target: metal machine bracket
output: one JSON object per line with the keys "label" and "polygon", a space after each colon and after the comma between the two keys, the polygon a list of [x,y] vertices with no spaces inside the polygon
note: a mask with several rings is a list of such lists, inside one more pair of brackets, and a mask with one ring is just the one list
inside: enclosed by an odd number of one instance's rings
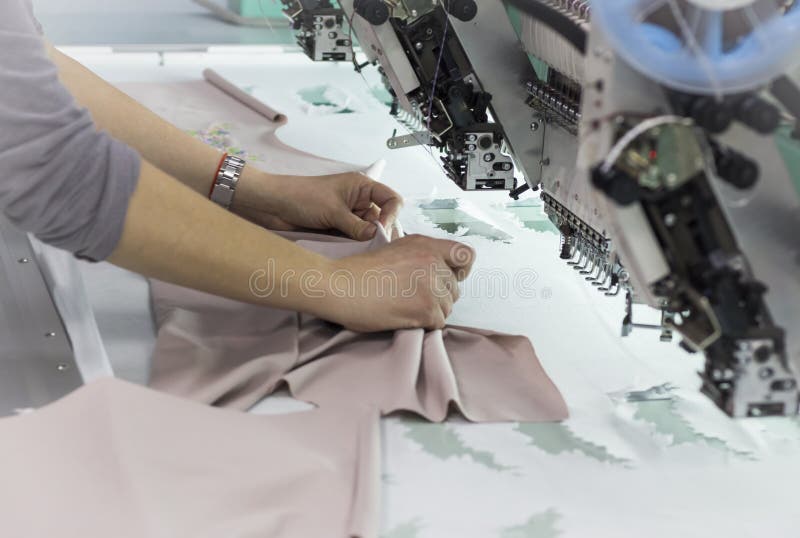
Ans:
{"label": "metal machine bracket", "polygon": [[39,267],[27,235],[14,228],[6,219],[0,216],[0,416],[5,416],[47,404],[71,392],[83,384],[69,340]]}

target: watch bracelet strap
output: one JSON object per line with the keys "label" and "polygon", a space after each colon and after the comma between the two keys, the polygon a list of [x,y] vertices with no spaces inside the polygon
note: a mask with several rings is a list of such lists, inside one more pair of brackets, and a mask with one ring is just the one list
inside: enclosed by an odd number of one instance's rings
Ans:
{"label": "watch bracelet strap", "polygon": [[209,198],[214,202],[226,209],[230,209],[234,198],[237,185],[246,163],[243,159],[226,154],[222,159],[221,163],[212,186]]}

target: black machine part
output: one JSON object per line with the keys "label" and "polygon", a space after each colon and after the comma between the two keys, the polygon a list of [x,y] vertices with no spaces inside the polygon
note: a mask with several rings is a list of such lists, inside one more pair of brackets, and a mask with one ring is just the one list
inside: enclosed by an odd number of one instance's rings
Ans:
{"label": "black machine part", "polygon": [[[355,0],[353,6],[356,13],[373,25],[378,26],[387,22],[391,15],[391,11],[388,5],[382,0]],[[475,0],[442,0],[445,8],[450,15],[464,22],[468,22],[474,19],[478,12],[478,6]]]}
{"label": "black machine part", "polygon": [[[594,171],[592,179],[596,187],[621,206],[640,204],[670,269],[669,275],[650,285],[654,294],[661,298],[672,327],[684,336],[684,347],[692,351],[703,351],[706,357],[706,366],[702,373],[703,391],[722,409],[732,416],[795,415],[798,411],[798,390],[796,378],[787,363],[784,329],[775,325],[764,300],[767,288],[753,277],[717,198],[705,169],[701,169],[677,183],[653,182],[653,176],[646,173],[657,161],[631,169],[623,157],[612,166],[599,165]],[[705,146],[710,149],[720,177],[738,189],[751,189],[759,175],[758,165],[746,156],[711,140],[706,135]],[[635,157],[653,151],[657,147],[652,136],[643,135],[631,144],[628,153]],[[697,131],[698,141],[704,136]]]}
{"label": "black machine part", "polygon": [[[442,160],[450,178],[463,189],[514,189],[514,168],[511,159],[500,151],[504,144],[504,136],[501,126],[489,123],[489,108],[493,99],[490,93],[483,91],[456,33],[451,27],[450,15],[463,18],[475,17],[478,7],[474,2],[449,0],[412,19],[390,18],[389,22],[395,31],[420,83],[420,88],[407,97],[416,104],[421,114],[421,121],[433,136],[433,145],[443,153]],[[489,147],[480,146],[481,142],[488,143]],[[468,141],[469,137],[476,137],[474,142]]]}
{"label": "black machine part", "polygon": [[354,0],[353,8],[357,14],[373,25],[378,26],[383,24],[389,20],[390,14],[389,7],[381,0]]}
{"label": "black machine part", "polygon": [[469,22],[475,18],[478,12],[478,6],[475,0],[445,0],[446,11],[452,16],[464,22]]}
{"label": "black machine part", "polygon": [[761,134],[768,135],[774,133],[780,125],[781,119],[780,110],[775,106],[756,94],[745,94],[725,97],[721,99],[711,96],[674,92],[669,92],[669,97],[674,111],[679,115],[691,118],[702,128],[708,132],[716,135],[721,134],[728,130],[735,121],[739,121],[747,127]]}

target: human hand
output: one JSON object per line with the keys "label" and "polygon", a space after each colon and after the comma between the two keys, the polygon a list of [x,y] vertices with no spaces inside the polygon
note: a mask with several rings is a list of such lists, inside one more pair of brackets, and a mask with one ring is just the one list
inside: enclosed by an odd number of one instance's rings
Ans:
{"label": "human hand", "polygon": [[316,304],[315,313],[321,317],[360,332],[374,332],[386,330],[421,328],[433,330],[443,328],[460,294],[458,283],[466,278],[470,272],[475,258],[474,250],[458,242],[419,236],[407,236],[380,249],[339,260],[334,263],[335,269],[328,283],[336,293],[329,293]]}
{"label": "human hand", "polygon": [[321,176],[285,176],[262,173],[243,176],[238,187],[233,207],[234,212],[256,223],[274,230],[289,230],[299,228],[318,230],[337,230],[356,240],[365,241],[373,238],[377,230],[374,222],[380,222],[387,230],[392,228],[402,205],[402,198],[395,191],[361,173],[349,173]]}

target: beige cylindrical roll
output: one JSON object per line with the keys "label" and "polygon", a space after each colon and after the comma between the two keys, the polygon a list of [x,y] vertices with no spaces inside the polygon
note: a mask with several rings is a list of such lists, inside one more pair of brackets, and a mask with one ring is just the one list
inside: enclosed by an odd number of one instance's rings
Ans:
{"label": "beige cylindrical roll", "polygon": [[[545,24],[530,16],[522,14],[521,38],[526,52],[538,58],[553,68],[576,82],[582,83],[584,79],[584,56],[562,36]],[[585,25],[588,31],[588,23],[580,23]]]}
{"label": "beige cylindrical roll", "polygon": [[286,116],[275,110],[251,95],[247,93],[212,69],[205,69],[202,74],[206,81],[261,115],[273,122],[278,123],[285,123],[287,120]]}

